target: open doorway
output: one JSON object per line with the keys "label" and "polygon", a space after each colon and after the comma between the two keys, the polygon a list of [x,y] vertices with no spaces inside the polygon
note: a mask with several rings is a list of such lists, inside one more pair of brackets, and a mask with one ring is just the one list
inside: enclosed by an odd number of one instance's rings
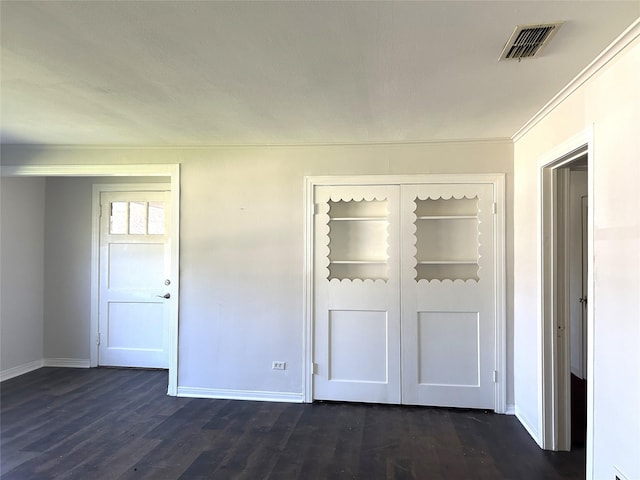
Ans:
{"label": "open doorway", "polygon": [[564,245],[567,267],[567,294],[564,300],[569,332],[570,399],[571,447],[584,447],[586,439],[586,423],[587,359],[587,317],[588,241],[588,185],[587,181],[588,171],[586,155],[567,165],[568,187],[566,207],[567,237]]}
{"label": "open doorway", "polygon": [[544,448],[554,450],[570,450],[574,448],[584,448],[587,438],[587,393],[588,371],[587,367],[588,311],[589,243],[588,238],[588,200],[589,194],[587,145],[584,145],[541,167],[542,214],[541,219],[542,244],[541,267],[542,291],[541,306],[543,337],[543,387],[542,418]]}
{"label": "open doorway", "polygon": [[[177,396],[178,322],[179,262],[179,234],[180,166],[176,164],[110,164],[66,165],[1,165],[0,175],[10,177],[70,177],[90,177],[104,179],[128,179],[152,177],[169,181],[171,209],[170,214],[171,235],[170,250],[173,260],[170,266],[173,291],[173,301],[169,305],[168,331],[167,335],[168,375],[167,394]],[[91,253],[91,326],[87,331],[89,335],[86,339],[91,347],[89,366],[97,366],[98,361],[96,334],[98,322],[98,249],[94,246]],[[91,228],[92,234],[97,235],[99,224],[94,214]]]}

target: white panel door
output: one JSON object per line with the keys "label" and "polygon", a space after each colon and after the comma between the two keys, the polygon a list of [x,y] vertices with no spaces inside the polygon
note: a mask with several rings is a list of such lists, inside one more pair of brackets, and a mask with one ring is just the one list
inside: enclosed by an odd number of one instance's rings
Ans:
{"label": "white panel door", "polygon": [[430,184],[426,185],[404,185],[402,189],[402,248],[402,356],[403,404],[445,406],[494,409],[495,389],[494,380],[495,358],[496,280],[494,242],[494,193],[492,184]]}
{"label": "white panel door", "polygon": [[314,217],[314,288],[315,292],[314,339],[314,399],[391,403],[400,403],[400,325],[398,251],[398,186],[318,186],[315,191],[316,213]]}
{"label": "white panel door", "polygon": [[168,368],[168,330],[170,290],[169,206],[169,192],[101,192],[101,201],[99,269],[100,274],[99,291],[99,335],[98,364],[106,366]]}

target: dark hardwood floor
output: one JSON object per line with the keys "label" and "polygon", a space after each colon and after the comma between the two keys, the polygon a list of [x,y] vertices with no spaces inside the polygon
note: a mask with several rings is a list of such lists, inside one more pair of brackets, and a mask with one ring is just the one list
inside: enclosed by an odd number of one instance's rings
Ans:
{"label": "dark hardwood floor", "polygon": [[333,403],[295,404],[166,397],[166,372],[123,369],[78,369],[44,368],[1,383],[1,447],[0,454],[2,479],[303,479],[545,479],[583,479],[585,475],[585,450],[562,453],[541,451],[514,417],[473,410]]}

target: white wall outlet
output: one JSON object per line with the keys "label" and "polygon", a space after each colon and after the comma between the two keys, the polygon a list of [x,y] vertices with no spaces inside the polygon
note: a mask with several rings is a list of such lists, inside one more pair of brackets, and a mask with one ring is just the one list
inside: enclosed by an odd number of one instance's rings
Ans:
{"label": "white wall outlet", "polygon": [[286,362],[282,361],[273,361],[272,364],[272,369],[277,370],[285,370],[286,368]]}

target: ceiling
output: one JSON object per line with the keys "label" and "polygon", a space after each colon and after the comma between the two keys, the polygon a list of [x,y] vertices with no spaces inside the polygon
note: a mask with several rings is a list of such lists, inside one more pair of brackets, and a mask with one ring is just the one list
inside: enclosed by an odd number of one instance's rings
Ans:
{"label": "ceiling", "polygon": [[[276,2],[146,2],[42,1],[4,1],[0,3],[1,33],[1,142],[8,143],[103,145],[170,145],[315,144],[443,141],[510,137],[617,37],[640,16],[640,1],[578,1]],[[516,25],[559,21],[566,21],[538,59],[497,62],[503,47]]]}

